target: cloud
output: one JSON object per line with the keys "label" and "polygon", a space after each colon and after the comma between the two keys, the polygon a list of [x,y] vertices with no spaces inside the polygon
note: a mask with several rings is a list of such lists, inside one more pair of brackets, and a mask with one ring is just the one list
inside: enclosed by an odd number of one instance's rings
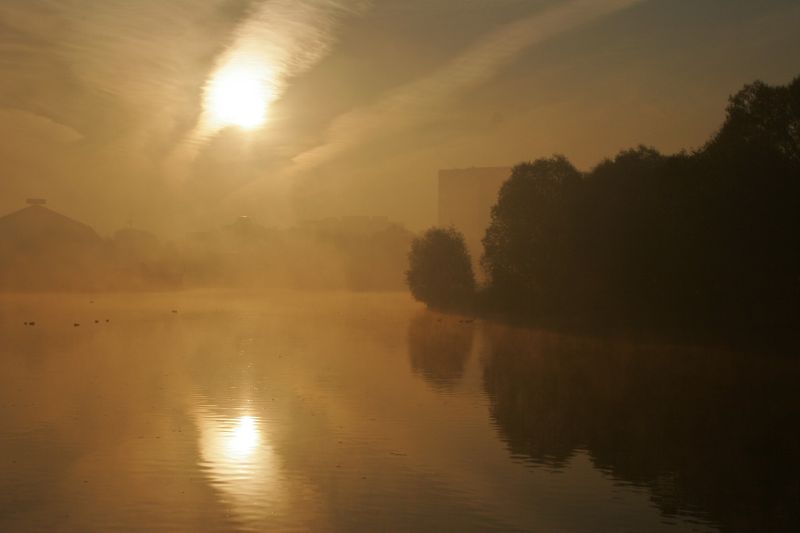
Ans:
{"label": "cloud", "polygon": [[17,133],[8,143],[20,147],[12,154],[17,183],[39,183],[43,194],[67,204],[78,205],[87,212],[87,219],[119,225],[121,205],[132,206],[145,196],[158,196],[155,188],[164,186],[158,162],[180,141],[196,119],[200,90],[214,58],[227,42],[227,37],[242,17],[244,4],[235,10],[229,0],[135,0],[69,0],[5,0],[0,3],[0,107],[8,110],[3,116],[3,130]]}
{"label": "cloud", "polygon": [[338,37],[337,33],[343,19],[348,16],[361,15],[371,7],[371,0],[308,0],[301,2],[294,0],[267,0],[253,5],[248,15],[234,30],[227,46],[216,58],[213,67],[207,74],[204,86],[204,103],[197,124],[165,162],[166,172],[179,180],[189,174],[189,167],[207,142],[228,124],[220,123],[210,104],[213,99],[214,80],[219,76],[237,78],[263,91],[268,114],[270,105],[283,95],[292,79],[309,70],[330,53]]}
{"label": "cloud", "polygon": [[[337,30],[343,16],[363,13],[372,3],[366,0],[308,0],[304,2],[293,0],[269,0],[258,5],[236,30],[230,44],[217,59],[205,87],[206,99],[212,86],[211,82],[219,73],[229,71],[245,73],[264,87],[268,105],[281,97],[291,79],[307,71],[328,55],[336,39]],[[212,122],[208,108],[204,110],[194,136],[205,136],[215,133],[220,127]]]}
{"label": "cloud", "polygon": [[12,138],[16,140],[22,137],[26,143],[32,139],[38,144],[46,146],[50,143],[66,144],[80,141],[84,137],[79,132],[67,126],[58,123],[46,117],[25,111],[13,109],[0,109],[0,124],[12,131],[7,132],[6,139]]}
{"label": "cloud", "polygon": [[431,120],[448,99],[457,92],[480,84],[488,80],[524,50],[555,36],[638,3],[643,0],[572,0],[531,16],[507,24],[481,39],[432,75],[398,87],[373,104],[355,109],[336,118],[326,131],[325,142],[296,156],[287,172],[288,176],[317,167],[349,150],[381,136]]}

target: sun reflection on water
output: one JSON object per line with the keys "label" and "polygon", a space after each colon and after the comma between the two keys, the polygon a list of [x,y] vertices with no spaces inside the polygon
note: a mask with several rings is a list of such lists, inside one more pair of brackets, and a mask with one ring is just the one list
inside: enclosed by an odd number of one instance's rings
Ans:
{"label": "sun reflection on water", "polygon": [[226,448],[231,458],[236,459],[243,459],[251,456],[259,444],[260,438],[258,427],[255,419],[251,416],[243,416],[238,419],[238,423],[227,438]]}
{"label": "sun reflection on water", "polygon": [[269,428],[263,419],[246,409],[235,413],[225,413],[221,408],[205,406],[196,411],[201,466],[211,484],[226,503],[232,514],[245,523],[259,523],[285,506],[285,496],[281,486],[281,477],[275,452],[271,444]]}

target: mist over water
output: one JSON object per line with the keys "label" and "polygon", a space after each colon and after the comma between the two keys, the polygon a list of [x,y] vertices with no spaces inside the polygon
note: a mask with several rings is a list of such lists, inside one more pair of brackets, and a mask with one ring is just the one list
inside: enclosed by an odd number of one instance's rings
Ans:
{"label": "mist over water", "polygon": [[783,533],[800,531],[800,350],[800,75],[800,4],[795,0],[672,2],[648,0],[4,0],[0,1],[0,477],[0,532],[217,531],[425,532],[462,531]]}
{"label": "mist over water", "polygon": [[200,292],[129,295],[54,295],[2,296],[0,319],[3,357],[0,361],[0,458],[0,526],[4,531],[105,530],[392,530],[780,531],[797,521],[797,450],[789,436],[800,414],[794,387],[800,368],[794,359],[748,358],[676,347],[589,341],[432,313],[400,294],[305,293],[273,291],[264,293]]}

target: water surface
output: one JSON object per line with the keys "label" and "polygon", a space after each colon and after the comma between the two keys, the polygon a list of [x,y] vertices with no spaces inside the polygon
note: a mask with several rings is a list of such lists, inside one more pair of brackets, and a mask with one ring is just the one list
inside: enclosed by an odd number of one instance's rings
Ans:
{"label": "water surface", "polygon": [[0,531],[294,531],[609,531],[794,531],[800,522],[800,455],[794,433],[800,419],[799,369],[792,359],[734,355],[710,350],[579,339],[430,313],[400,294],[229,293],[191,292],[173,294],[0,296]]}

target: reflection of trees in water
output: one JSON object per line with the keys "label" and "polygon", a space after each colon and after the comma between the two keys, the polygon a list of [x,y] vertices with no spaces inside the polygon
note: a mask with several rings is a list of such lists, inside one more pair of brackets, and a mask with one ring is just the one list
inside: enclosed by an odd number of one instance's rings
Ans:
{"label": "reflection of trees in water", "polygon": [[486,331],[487,347],[483,380],[491,402],[491,415],[511,453],[548,466],[561,466],[577,448],[587,448],[596,466],[617,479],[649,488],[654,501],[666,515],[703,513],[721,525],[723,531],[788,531],[800,521],[800,449],[794,435],[800,421],[800,395],[795,387],[800,376],[800,363],[789,359],[757,358],[676,348],[648,348],[564,340],[522,330],[495,328]]}
{"label": "reflection of trees in water", "polygon": [[445,315],[425,311],[414,317],[409,325],[408,334],[409,356],[412,369],[434,388],[440,390],[453,388],[462,377],[466,363],[472,348],[474,329],[471,322]]}
{"label": "reflection of trees in water", "polygon": [[524,336],[511,329],[498,336],[495,330],[489,330],[489,353],[484,369],[484,382],[491,400],[491,417],[497,424],[513,455],[529,458],[538,463],[559,467],[570,457],[573,451],[585,441],[584,431],[579,421],[586,418],[586,404],[577,397],[584,393],[583,377],[576,372],[577,365],[570,366],[563,358],[547,358],[538,353],[531,353],[524,342]]}

